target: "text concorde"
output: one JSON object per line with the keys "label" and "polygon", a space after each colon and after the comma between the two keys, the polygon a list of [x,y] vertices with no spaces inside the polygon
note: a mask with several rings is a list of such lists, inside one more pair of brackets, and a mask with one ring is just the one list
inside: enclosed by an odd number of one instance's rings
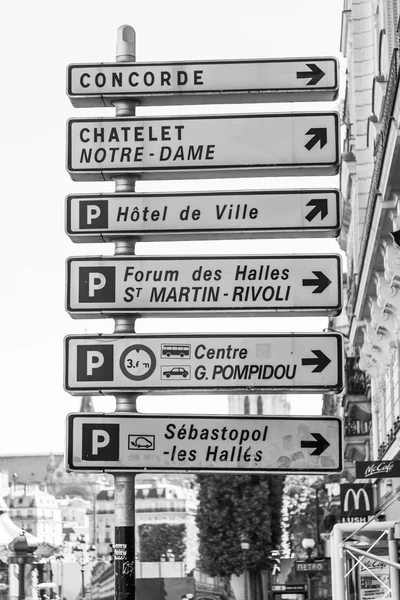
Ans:
{"label": "text concorde", "polygon": [[90,415],[73,414],[68,416],[68,461],[71,468],[89,469],[95,467],[153,471],[165,469],[172,471],[186,468],[198,473],[203,470],[220,471],[247,470],[251,471],[292,472],[309,471],[314,472],[341,471],[342,461],[341,420],[335,417],[251,417],[174,415],[170,417],[157,415],[149,417],[141,415],[135,420],[130,414]]}
{"label": "text concorde", "polygon": [[87,194],[66,196],[66,232],[75,242],[96,241],[106,241],[111,237],[131,234],[145,241],[157,240],[249,238],[254,237],[336,237],[340,230],[340,198],[338,190],[325,189],[299,190],[182,193],[168,194]]}
{"label": "text concorde", "polygon": [[208,256],[186,257],[144,257],[91,259],[86,257],[72,258],[67,260],[67,309],[73,316],[82,317],[91,313],[96,316],[115,312],[149,314],[169,313],[188,315],[224,311],[234,314],[241,311],[274,312],[278,310],[286,315],[306,312],[310,314],[338,314],[341,309],[341,260],[339,255],[287,255],[283,256],[258,256],[212,257]]}
{"label": "text concorde", "polygon": [[73,106],[112,106],[115,98],[140,98],[141,105],[186,104],[201,104],[268,102],[306,101],[315,100],[334,100],[338,93],[338,62],[336,58],[326,57],[313,58],[207,61],[140,63],[128,63],[74,64],[67,67],[67,91]]}
{"label": "text concorde", "polygon": [[339,391],[343,388],[343,340],[339,334],[326,333],[322,334],[274,334],[270,335],[242,334],[134,335],[68,336],[65,340],[65,389],[72,394],[93,393],[111,393],[111,390],[159,393],[174,391],[200,393],[207,391],[222,393],[229,391],[274,390],[294,392],[299,389],[312,392]]}
{"label": "text concorde", "polygon": [[157,118],[138,117],[114,119],[72,119],[68,121],[67,136],[67,168],[73,180],[96,180],[111,179],[114,173],[136,172],[146,179],[202,177],[230,177],[264,175],[285,175],[336,174],[339,167],[339,115],[335,113],[301,113],[279,114],[222,115]]}

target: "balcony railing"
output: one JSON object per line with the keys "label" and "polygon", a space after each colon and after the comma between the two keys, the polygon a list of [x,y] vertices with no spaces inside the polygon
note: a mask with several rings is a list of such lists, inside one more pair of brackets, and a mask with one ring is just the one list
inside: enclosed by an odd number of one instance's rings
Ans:
{"label": "balcony railing", "polygon": [[358,368],[359,357],[347,357],[345,371],[346,369],[346,395],[367,395],[368,393],[369,379],[365,372]]}
{"label": "balcony railing", "polygon": [[370,423],[354,419],[348,419],[346,416],[345,423],[345,438],[349,437],[358,436],[368,436],[370,429]]}
{"label": "balcony railing", "polygon": [[[362,271],[365,260],[368,242],[370,238],[370,233],[378,190],[390,127],[393,114],[394,105],[398,87],[399,63],[398,57],[399,49],[395,48],[393,52],[389,73],[383,110],[382,126],[374,147],[374,166],[368,198],[364,229],[358,264],[360,265],[359,274]],[[347,313],[350,319],[354,314],[357,295],[357,289],[356,282],[350,278],[350,283],[355,289],[349,289],[349,296],[347,302]]]}
{"label": "balcony railing", "polygon": [[378,449],[378,458],[381,459],[392,445],[395,441],[397,437],[397,433],[400,429],[400,417],[398,416],[395,421],[392,427],[386,437],[386,441],[382,442]]}

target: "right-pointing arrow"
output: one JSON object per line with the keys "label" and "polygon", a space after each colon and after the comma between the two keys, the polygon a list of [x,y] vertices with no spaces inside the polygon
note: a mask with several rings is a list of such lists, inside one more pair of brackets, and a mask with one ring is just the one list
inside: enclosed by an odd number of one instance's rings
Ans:
{"label": "right-pointing arrow", "polygon": [[301,441],[301,448],[314,448],[314,451],[310,455],[314,455],[318,456],[324,452],[330,445],[328,441],[319,433],[311,433],[315,440],[316,441]]}
{"label": "right-pointing arrow", "polygon": [[317,294],[321,293],[332,283],[330,279],[321,271],[312,271],[316,278],[317,279],[302,279],[302,286],[315,286],[315,288],[312,292],[313,294]]}
{"label": "right-pointing arrow", "polygon": [[314,207],[305,217],[310,223],[319,213],[321,217],[321,222],[328,214],[328,202],[327,198],[317,198],[319,199],[314,199],[308,202],[305,206],[312,206]]}
{"label": "right-pointing arrow", "polygon": [[321,150],[327,143],[327,128],[310,128],[306,133],[306,135],[312,135],[311,139],[305,144],[305,148],[306,148],[310,151],[319,141]]}
{"label": "right-pointing arrow", "polygon": [[311,70],[307,71],[301,71],[296,73],[297,79],[309,79],[306,85],[315,85],[324,77],[325,73],[316,64],[312,63],[307,63],[306,66]]}
{"label": "right-pointing arrow", "polygon": [[310,351],[315,355],[316,358],[302,358],[302,366],[316,366],[312,371],[314,373],[321,372],[329,365],[331,361],[322,351],[318,350],[314,350]]}

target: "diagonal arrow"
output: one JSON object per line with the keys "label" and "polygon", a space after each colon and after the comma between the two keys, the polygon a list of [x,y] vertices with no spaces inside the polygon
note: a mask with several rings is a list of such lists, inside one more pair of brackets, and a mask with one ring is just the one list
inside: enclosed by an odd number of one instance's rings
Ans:
{"label": "diagonal arrow", "polygon": [[316,366],[312,371],[312,373],[322,372],[330,363],[331,361],[322,351],[318,350],[314,350],[310,351],[315,355],[316,358],[306,358],[302,359],[302,365],[305,366]]}
{"label": "diagonal arrow", "polygon": [[319,141],[321,150],[327,143],[327,128],[310,128],[305,134],[314,136],[304,146],[310,151]]}
{"label": "diagonal arrow", "polygon": [[317,286],[312,292],[313,294],[318,293],[322,293],[332,282],[326,275],[320,271],[311,271],[316,277],[316,279],[302,279],[302,286]]}
{"label": "diagonal arrow", "polygon": [[305,65],[311,70],[309,71],[302,71],[296,73],[297,79],[311,78],[309,82],[307,82],[307,86],[311,85],[315,85],[325,76],[325,72],[320,69],[316,64],[310,63]]}
{"label": "diagonal arrow", "polygon": [[315,206],[305,217],[310,223],[319,213],[322,221],[328,214],[328,202],[327,198],[320,198],[312,200],[305,205],[308,206]]}
{"label": "diagonal arrow", "polygon": [[320,456],[330,445],[328,441],[319,433],[311,433],[315,440],[316,441],[301,441],[301,448],[314,448],[314,451],[310,453],[311,457],[313,455]]}

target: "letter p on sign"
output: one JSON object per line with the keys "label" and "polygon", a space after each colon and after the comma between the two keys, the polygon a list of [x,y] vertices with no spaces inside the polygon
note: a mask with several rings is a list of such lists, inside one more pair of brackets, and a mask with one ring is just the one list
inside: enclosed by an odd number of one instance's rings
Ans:
{"label": "letter p on sign", "polygon": [[89,461],[119,461],[120,432],[120,428],[119,424],[104,424],[82,423],[82,459]]}
{"label": "letter p on sign", "polygon": [[94,303],[115,302],[115,267],[105,266],[92,266],[88,267],[84,266],[80,266],[78,279],[79,285],[79,303]]}

